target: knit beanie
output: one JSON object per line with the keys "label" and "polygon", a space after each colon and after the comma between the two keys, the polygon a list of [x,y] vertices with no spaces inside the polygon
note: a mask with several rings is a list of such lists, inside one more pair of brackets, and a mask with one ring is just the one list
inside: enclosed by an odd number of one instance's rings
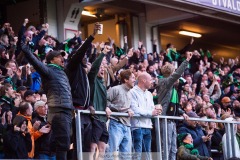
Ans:
{"label": "knit beanie", "polygon": [[182,133],[177,135],[179,136],[177,138],[180,145],[184,144],[183,143],[183,140],[187,137],[188,133]]}

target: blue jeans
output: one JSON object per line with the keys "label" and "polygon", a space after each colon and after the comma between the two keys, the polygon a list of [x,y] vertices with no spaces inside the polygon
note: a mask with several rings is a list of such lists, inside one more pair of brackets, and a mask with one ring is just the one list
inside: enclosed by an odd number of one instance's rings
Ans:
{"label": "blue jeans", "polygon": [[39,154],[38,159],[49,160],[56,160],[56,156],[49,156],[45,154]]}
{"label": "blue jeans", "polygon": [[[109,125],[109,146],[108,151],[110,155],[114,153],[115,152],[119,152],[119,155],[120,159],[130,159],[126,156],[129,156],[131,152],[132,142],[131,136],[131,132],[130,127],[127,126],[115,120],[111,119]],[[127,154],[124,154],[125,153]]]}
{"label": "blue jeans", "polygon": [[132,131],[132,136],[134,145],[134,149],[136,153],[134,159],[141,160],[142,154],[140,153],[145,152],[147,152],[143,154],[144,159],[148,160],[151,159],[151,153],[150,155],[151,149],[151,129],[147,128],[140,128]]}

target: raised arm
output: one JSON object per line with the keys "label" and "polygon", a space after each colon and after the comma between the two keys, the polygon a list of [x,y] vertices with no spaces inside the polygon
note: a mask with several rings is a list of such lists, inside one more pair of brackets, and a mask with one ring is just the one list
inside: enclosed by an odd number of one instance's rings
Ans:
{"label": "raised arm", "polygon": [[96,59],[93,63],[89,73],[88,74],[89,81],[90,81],[92,80],[93,82],[96,77],[98,73],[99,69],[101,65],[101,63],[104,57],[110,50],[110,46],[106,46],[105,44],[104,50],[102,52]]}
{"label": "raised arm", "polygon": [[32,41],[34,45],[34,46],[38,46],[37,45],[39,42],[44,36],[48,30],[49,26],[49,24],[45,23],[47,24],[42,24],[42,27],[40,32],[35,36],[33,36]]}
{"label": "raised arm", "polygon": [[119,70],[128,63],[128,59],[132,57],[133,55],[133,48],[129,49],[129,50],[127,54],[124,59],[119,62],[119,63],[112,67],[113,71],[113,73]]}
{"label": "raised arm", "polygon": [[67,67],[67,69],[73,69],[77,68],[77,66],[81,63],[83,58],[84,58],[86,52],[89,47],[94,39],[94,37],[99,29],[100,29],[100,27],[99,23],[96,23],[94,27],[94,29],[93,34],[89,36],[85,42],[79,47],[77,51],[69,60]]}
{"label": "raised arm", "polygon": [[194,38],[192,37],[190,41],[190,43],[188,43],[185,47],[184,45],[184,49],[183,47],[179,52],[182,56],[183,53],[184,55],[186,51],[187,52],[190,48],[194,42]]}
{"label": "raised arm", "polygon": [[21,42],[22,36],[23,36],[26,30],[26,25],[27,25],[29,21],[27,17],[26,19],[24,19],[23,25],[21,27],[18,33],[19,45]]}
{"label": "raised arm", "polygon": [[28,46],[24,44],[23,46],[22,44],[22,51],[24,52],[25,56],[28,60],[30,63],[31,64],[32,64],[38,73],[43,76],[47,76],[49,75],[49,71],[48,67],[35,57],[33,53],[30,50]]}
{"label": "raised arm", "polygon": [[168,77],[168,81],[166,82],[168,82],[168,86],[172,86],[181,76],[184,72],[185,70],[188,66],[189,62],[192,57],[192,52],[188,52],[187,55],[187,59],[184,61],[182,63],[179,67],[172,75]]}

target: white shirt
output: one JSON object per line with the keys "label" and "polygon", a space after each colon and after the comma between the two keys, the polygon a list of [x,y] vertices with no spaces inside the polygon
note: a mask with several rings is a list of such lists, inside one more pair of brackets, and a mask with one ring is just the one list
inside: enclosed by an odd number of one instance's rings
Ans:
{"label": "white shirt", "polygon": [[142,128],[152,128],[152,125],[151,118],[146,118],[152,116],[152,111],[154,110],[155,106],[154,107],[153,97],[151,93],[152,92],[146,91],[148,90],[144,91],[136,85],[130,91],[130,93],[132,97],[130,108],[133,110],[134,114],[138,114],[143,116],[145,117],[135,117],[131,119],[131,125],[133,129]]}

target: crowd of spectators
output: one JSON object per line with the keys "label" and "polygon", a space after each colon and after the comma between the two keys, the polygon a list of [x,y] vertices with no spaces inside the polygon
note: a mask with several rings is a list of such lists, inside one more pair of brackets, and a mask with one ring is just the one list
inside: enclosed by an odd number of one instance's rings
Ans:
{"label": "crowd of spectators", "polygon": [[[182,159],[195,159],[218,160],[232,158],[225,154],[227,141],[225,133],[226,127],[223,123],[192,121],[188,117],[207,119],[233,121],[240,121],[240,66],[239,57],[226,60],[221,56],[219,62],[209,50],[197,49],[193,48],[194,38],[181,50],[176,49],[170,42],[166,47],[158,53],[156,41],[153,41],[153,52],[147,52],[144,45],[140,40],[138,48],[132,48],[127,43],[128,38],[124,36],[124,46],[122,47],[116,45],[110,36],[106,42],[92,42],[97,35],[97,31],[101,29],[99,23],[95,24],[93,32],[86,40],[82,40],[80,31],[76,33],[73,38],[60,42],[55,38],[48,34],[49,24],[44,24],[37,28],[29,24],[29,20],[25,19],[17,35],[9,23],[4,23],[0,30],[0,118],[0,159],[76,159],[76,143],[82,143],[83,151],[89,153],[83,158],[88,159],[97,158],[101,159],[118,156],[122,159],[129,159],[129,155],[133,159],[152,159],[151,152],[156,152],[156,144],[153,140],[155,135],[154,130],[154,120],[150,117],[159,115],[176,116],[183,116],[185,120],[181,122],[169,121],[166,128],[161,124],[161,131],[168,130],[168,155],[169,160]],[[81,117],[81,130],[82,142],[76,142],[75,109],[82,110],[90,110],[90,115],[84,113]],[[240,158],[240,125],[236,125],[234,138],[236,147],[237,158]],[[129,117],[111,116],[112,112],[128,113]],[[94,111],[105,111],[106,115],[97,115]],[[137,114],[141,117],[132,117]],[[217,152],[211,153],[214,148]],[[69,150],[73,151],[70,156]]]}

